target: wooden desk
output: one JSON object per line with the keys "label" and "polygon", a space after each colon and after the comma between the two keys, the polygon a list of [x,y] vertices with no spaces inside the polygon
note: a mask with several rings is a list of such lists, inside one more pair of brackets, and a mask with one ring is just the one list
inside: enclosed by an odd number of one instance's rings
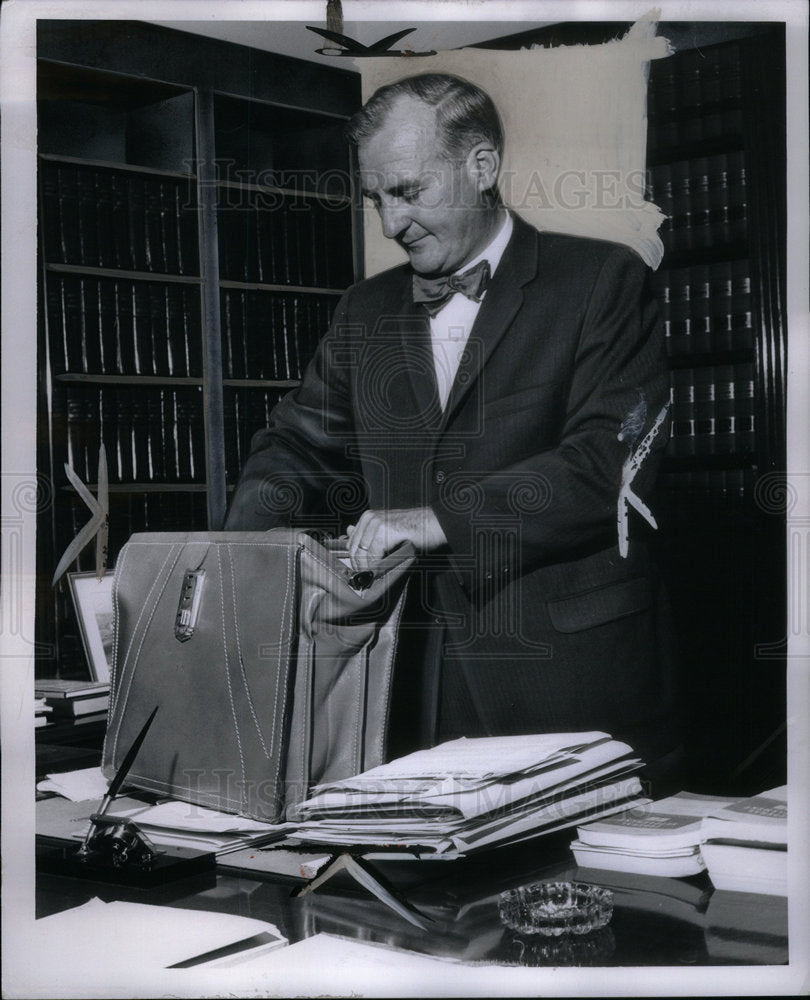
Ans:
{"label": "wooden desk", "polygon": [[[621,888],[622,875],[575,867],[568,849],[571,833],[456,862],[392,862],[377,866],[420,910],[436,920],[436,928],[426,933],[411,925],[349,880],[334,880],[305,897],[291,898],[291,892],[302,883],[280,876],[246,877],[221,865],[217,874],[144,892],[41,874],[37,881],[37,917],[78,905],[95,896],[238,914],[270,921],[293,943],[322,931],[426,954],[497,965],[572,966],[682,966],[783,964],[788,961],[787,904],[785,898],[714,892],[706,876],[680,880],[634,876]],[[497,897],[502,890],[540,879],[553,880],[560,878],[605,883],[614,887],[614,916],[606,929],[588,936],[557,939],[519,937],[502,925],[498,914]]]}

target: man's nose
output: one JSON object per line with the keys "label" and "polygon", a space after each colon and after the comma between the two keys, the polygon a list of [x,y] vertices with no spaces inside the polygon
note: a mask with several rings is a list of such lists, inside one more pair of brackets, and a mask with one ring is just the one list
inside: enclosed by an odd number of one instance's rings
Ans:
{"label": "man's nose", "polygon": [[406,230],[411,221],[408,212],[408,206],[403,204],[396,204],[380,205],[380,215],[384,237],[394,239]]}

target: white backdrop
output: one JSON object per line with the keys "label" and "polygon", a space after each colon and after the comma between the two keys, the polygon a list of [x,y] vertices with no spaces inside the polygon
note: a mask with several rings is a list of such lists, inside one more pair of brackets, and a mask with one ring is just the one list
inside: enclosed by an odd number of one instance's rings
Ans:
{"label": "white backdrop", "polygon": [[[414,73],[449,72],[481,86],[492,97],[502,117],[506,138],[500,185],[505,203],[537,228],[614,240],[631,246],[653,267],[658,267],[664,252],[657,231],[664,217],[656,207],[643,200],[646,139],[646,97],[649,60],[671,54],[667,40],[655,35],[657,23],[649,17],[639,20],[622,39],[603,44],[503,51],[469,48],[409,59],[401,56],[357,59],[353,62],[361,73],[364,102],[378,87]],[[366,275],[371,275],[403,261],[406,256],[394,242],[384,237],[374,208],[365,206]]]}

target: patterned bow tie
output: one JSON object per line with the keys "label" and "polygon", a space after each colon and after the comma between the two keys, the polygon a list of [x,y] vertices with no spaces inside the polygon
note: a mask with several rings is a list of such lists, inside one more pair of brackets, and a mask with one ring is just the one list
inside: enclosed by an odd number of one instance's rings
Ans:
{"label": "patterned bow tie", "polygon": [[426,278],[415,273],[413,277],[413,299],[415,303],[423,303],[431,317],[437,314],[446,303],[456,292],[460,292],[476,302],[480,302],[487,287],[490,277],[489,261],[483,260],[466,272],[448,277]]}

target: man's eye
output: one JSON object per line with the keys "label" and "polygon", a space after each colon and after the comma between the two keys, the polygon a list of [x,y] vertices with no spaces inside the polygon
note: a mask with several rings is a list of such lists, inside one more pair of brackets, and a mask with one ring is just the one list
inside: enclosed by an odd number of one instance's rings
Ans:
{"label": "man's eye", "polygon": [[410,204],[417,201],[421,193],[421,188],[407,189],[403,194],[403,200]]}

